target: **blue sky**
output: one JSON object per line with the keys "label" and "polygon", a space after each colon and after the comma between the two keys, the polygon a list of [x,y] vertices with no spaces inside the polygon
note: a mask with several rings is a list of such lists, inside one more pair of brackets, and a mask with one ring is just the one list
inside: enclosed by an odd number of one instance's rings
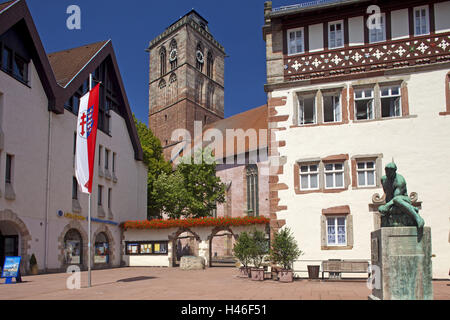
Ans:
{"label": "blue sky", "polygon": [[[208,20],[211,33],[225,48],[228,57],[225,62],[225,117],[230,116],[266,103],[266,95],[263,88],[266,76],[265,53],[265,45],[262,34],[264,0],[222,0],[173,0],[169,1],[139,0],[118,1],[114,0],[26,0],[47,53],[49,53],[107,39],[112,39],[125,87],[132,110],[141,121],[148,124],[148,80],[149,56],[145,50],[149,42],[161,33],[171,24],[193,8]],[[67,15],[66,10],[72,3],[81,7],[81,30],[68,30],[66,26]],[[273,0],[273,7],[295,4],[304,1],[298,0]]]}

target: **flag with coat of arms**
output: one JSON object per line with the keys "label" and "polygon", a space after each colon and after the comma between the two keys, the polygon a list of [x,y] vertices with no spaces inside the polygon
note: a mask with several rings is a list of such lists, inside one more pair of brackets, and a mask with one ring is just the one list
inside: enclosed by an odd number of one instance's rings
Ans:
{"label": "flag with coat of arms", "polygon": [[92,189],[96,143],[99,107],[99,83],[94,88],[82,97],[81,97],[80,102],[77,126],[76,151],[75,164],[75,175],[82,192],[85,193],[92,194]]}

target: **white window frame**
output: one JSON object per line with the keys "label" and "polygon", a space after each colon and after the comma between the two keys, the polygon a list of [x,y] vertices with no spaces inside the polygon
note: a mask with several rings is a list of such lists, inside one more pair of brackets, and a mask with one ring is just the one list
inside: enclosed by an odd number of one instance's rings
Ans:
{"label": "white window frame", "polygon": [[[342,101],[341,94],[339,93],[336,93],[332,94],[323,94],[322,99],[322,104],[323,112],[322,119],[323,123],[338,123],[342,122]],[[334,120],[332,121],[325,121],[325,97],[332,97],[333,111],[333,116]],[[339,104],[338,108],[338,112],[337,113],[336,103],[336,99],[337,97],[339,101],[338,104]]]}
{"label": "white window frame", "polygon": [[[377,29],[369,29],[369,42],[370,44],[375,43],[386,41],[386,17],[385,13],[381,13],[382,22],[381,25],[381,30]],[[378,39],[378,38],[381,34],[381,39]],[[373,39],[373,36],[375,36],[375,39]]]}
{"label": "white window frame", "polygon": [[[371,120],[375,119],[375,107],[374,88],[372,87],[368,88],[354,89],[354,99],[355,103],[354,108],[355,116],[355,120],[360,121],[367,120]],[[367,109],[367,114],[372,116],[365,119],[357,119],[357,106],[356,102],[362,100],[369,100],[370,98],[372,102],[371,105],[371,112],[369,112],[369,106]],[[371,92],[371,96],[366,96],[366,91],[367,91],[370,90]],[[357,92],[361,92],[361,97],[357,97]]]}
{"label": "white window frame", "polygon": [[[299,169],[299,180],[300,178],[299,185],[300,191],[310,191],[319,190],[320,188],[320,163],[318,162],[316,163],[298,163]],[[316,174],[317,178],[317,187],[315,188],[311,188],[311,176]],[[308,178],[308,188],[302,188],[302,176],[307,176]],[[308,171],[306,172],[302,172],[301,169],[303,167],[308,167]],[[311,171],[311,166],[317,166],[317,171]]]}
{"label": "white window frame", "polygon": [[[357,183],[358,187],[362,188],[367,187],[375,187],[377,183],[376,160],[357,160],[356,168],[357,174]],[[373,172],[374,174],[374,181],[372,185],[368,184],[368,172]],[[365,177],[365,184],[360,184],[359,173],[360,173],[363,172]],[[368,168],[367,165],[369,163],[373,163],[373,168]],[[359,164],[362,164],[360,163],[364,163],[364,168],[362,169],[359,168]]]}
{"label": "white window frame", "polygon": [[[324,178],[325,189],[345,189],[345,162],[336,162],[332,163],[324,163]],[[339,174],[337,173],[342,173],[342,179],[343,185],[340,187],[336,186],[336,174]],[[327,183],[327,175],[330,175],[330,173],[333,177],[333,186],[328,188]],[[338,164],[343,166],[341,170],[338,170],[334,167]],[[334,169],[330,170],[327,170],[326,166],[328,165],[332,165]]]}
{"label": "white window frame", "polygon": [[[425,6],[414,7],[413,13],[414,19],[414,34],[415,36],[426,35],[430,33],[429,11],[429,6],[427,5],[423,5]],[[422,18],[421,14],[423,9],[424,11],[425,9],[425,29],[426,27],[425,33],[422,33],[422,28],[423,26],[419,18],[419,21],[416,16],[416,12],[419,11],[420,13],[420,18]],[[417,33],[417,30],[418,24],[419,22],[420,33]]]}
{"label": "white window frame", "polygon": [[[304,33],[304,27],[300,27],[302,28],[288,29],[286,34],[287,40],[288,55],[290,56],[291,55],[301,54],[305,52],[305,43],[304,38],[305,40]],[[293,52],[291,50],[290,39],[290,35],[293,31],[295,35],[295,40],[294,40],[296,43],[295,47],[297,47],[297,37],[296,33],[297,31],[301,31],[302,36],[301,37],[301,42],[302,50],[298,52],[297,51]]]}
{"label": "white window frame", "polygon": [[[347,217],[345,216],[326,216],[326,236],[327,246],[332,246],[330,247],[339,246],[347,246],[348,241],[347,232],[348,232],[347,227]],[[338,219],[342,219],[340,218],[344,219],[345,224],[344,225],[345,230],[344,234],[345,238],[345,243],[339,243],[338,236],[339,235],[338,230]],[[329,240],[329,229],[328,231],[329,223],[329,219],[333,219],[334,220],[335,236],[335,243],[330,243]]]}
{"label": "white window frame", "polygon": [[[402,117],[402,111],[403,113],[402,106],[401,85],[392,85],[390,86],[381,86],[380,89],[380,97],[381,113],[381,117],[384,118],[395,118]],[[382,114],[382,99],[387,98],[392,98],[394,97],[398,97],[399,99],[399,115],[396,115],[387,117],[383,117]],[[398,88],[398,94],[394,95],[393,93],[392,95],[392,89],[394,88]],[[383,95],[383,91],[385,90],[388,89],[388,95]]]}
{"label": "white window frame", "polygon": [[[299,95],[298,98],[298,125],[300,126],[304,126],[317,124],[317,105],[316,101],[317,97],[315,93],[314,95],[305,95],[303,96]],[[314,99],[313,100],[313,122],[311,123],[305,123],[304,108],[304,100],[305,98],[309,99],[310,98]]]}
{"label": "white window frame", "polygon": [[[337,21],[329,22],[328,25],[328,48],[331,49],[340,48],[344,47],[344,22],[343,20],[339,20]],[[341,24],[341,35],[340,33],[342,45],[340,46],[338,46],[336,45],[337,41],[336,42],[337,37],[337,33],[335,30],[335,46],[332,47],[331,44],[331,33],[330,29],[332,25],[339,25],[337,24]]]}

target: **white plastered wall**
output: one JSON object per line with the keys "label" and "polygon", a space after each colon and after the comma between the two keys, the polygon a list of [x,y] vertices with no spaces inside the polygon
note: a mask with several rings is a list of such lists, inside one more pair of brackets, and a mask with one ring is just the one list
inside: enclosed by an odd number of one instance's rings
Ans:
{"label": "white plastered wall", "polygon": [[[286,157],[287,161],[278,182],[287,184],[290,189],[279,191],[280,206],[287,206],[289,210],[278,212],[278,219],[286,219],[286,226],[292,229],[301,248],[305,253],[295,265],[295,269],[305,271],[308,264],[320,264],[320,261],[330,259],[370,259],[370,234],[374,229],[374,218],[368,207],[374,193],[384,194],[382,189],[349,189],[341,193],[330,194],[318,193],[299,195],[295,194],[294,187],[293,167],[296,160],[323,157],[340,154],[349,154],[350,158],[355,155],[371,154],[383,154],[383,167],[394,159],[398,166],[398,173],[405,177],[408,185],[408,192],[417,192],[423,208],[420,213],[432,230],[433,268],[433,277],[438,278],[447,278],[450,264],[449,223],[450,212],[448,208],[450,172],[447,161],[450,157],[450,126],[448,117],[439,116],[439,112],[445,111],[445,78],[448,70],[439,70],[418,73],[406,76],[409,95],[409,110],[411,117],[405,118],[346,124],[342,125],[290,128],[293,124],[294,92],[300,88],[272,92],[272,98],[287,96],[286,106],[277,107],[278,115],[290,115],[287,121],[278,123],[278,127],[286,127],[288,130],[276,132],[277,141],[286,141],[286,147],[279,148],[280,155]],[[349,204],[353,217],[354,245],[352,250],[321,250],[321,224],[320,219],[323,209]],[[336,82],[325,86],[329,87],[343,85],[348,86],[350,82]],[[320,85],[301,88],[301,90],[320,89]]]}

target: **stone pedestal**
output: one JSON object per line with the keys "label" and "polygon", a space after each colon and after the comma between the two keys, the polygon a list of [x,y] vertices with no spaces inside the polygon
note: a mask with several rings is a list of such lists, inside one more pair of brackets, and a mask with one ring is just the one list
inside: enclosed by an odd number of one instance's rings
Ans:
{"label": "stone pedestal", "polygon": [[422,239],[418,238],[417,227],[390,227],[380,229],[371,233],[372,269],[374,281],[374,288],[369,299],[376,300],[433,300],[432,280],[431,243],[431,229],[428,227],[424,227]]}
{"label": "stone pedestal", "polygon": [[205,262],[204,258],[200,257],[190,256],[182,256],[180,262],[180,269],[183,270],[201,270],[205,269]]}

